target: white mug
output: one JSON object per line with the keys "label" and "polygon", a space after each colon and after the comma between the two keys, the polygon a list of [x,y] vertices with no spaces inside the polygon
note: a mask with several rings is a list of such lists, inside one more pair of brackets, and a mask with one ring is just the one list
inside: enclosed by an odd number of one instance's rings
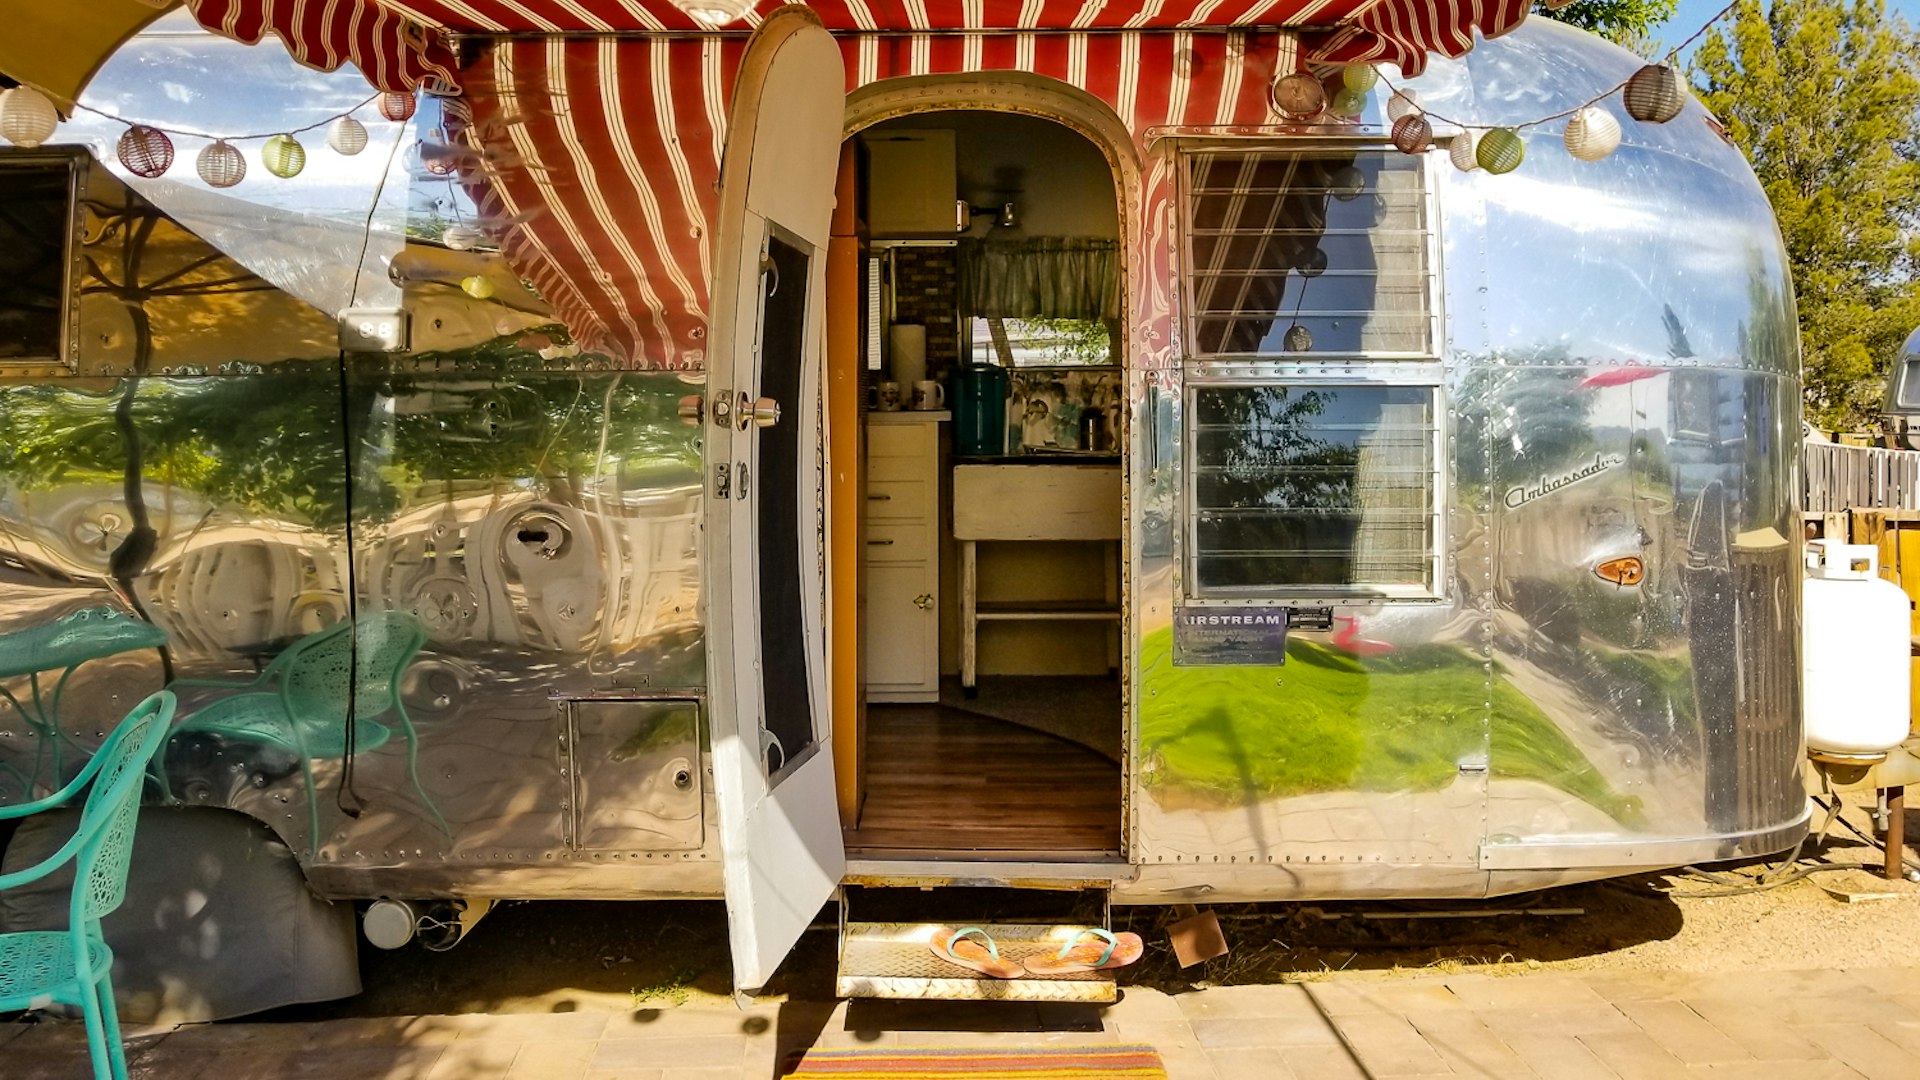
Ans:
{"label": "white mug", "polygon": [[900,383],[892,381],[884,381],[879,383],[878,402],[878,410],[887,412],[896,411],[902,409],[902,396]]}
{"label": "white mug", "polygon": [[922,380],[914,383],[913,388],[912,409],[923,411],[936,411],[944,408],[944,388],[939,382],[931,380]]}

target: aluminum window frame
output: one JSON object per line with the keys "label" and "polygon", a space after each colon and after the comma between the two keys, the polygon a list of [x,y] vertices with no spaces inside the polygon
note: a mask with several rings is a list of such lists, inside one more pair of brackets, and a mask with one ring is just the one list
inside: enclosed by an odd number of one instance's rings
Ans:
{"label": "aluminum window frame", "polygon": [[1423,218],[1421,233],[1426,237],[1424,252],[1425,348],[1410,351],[1198,352],[1193,348],[1198,341],[1199,302],[1196,294],[1193,211],[1195,204],[1193,175],[1196,159],[1226,155],[1279,154],[1316,151],[1377,153],[1391,161],[1408,157],[1377,137],[1355,136],[1264,141],[1242,140],[1179,141],[1175,144],[1173,178],[1178,261],[1180,354],[1184,362],[1243,364],[1264,361],[1324,362],[1329,361],[1439,360],[1445,324],[1443,299],[1441,217],[1429,153],[1412,157],[1419,196],[1416,203]]}

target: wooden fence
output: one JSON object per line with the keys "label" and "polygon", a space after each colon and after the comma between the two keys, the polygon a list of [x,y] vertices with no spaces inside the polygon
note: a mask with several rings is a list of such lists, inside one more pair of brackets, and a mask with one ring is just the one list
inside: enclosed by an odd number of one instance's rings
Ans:
{"label": "wooden fence", "polygon": [[1920,510],[1920,452],[1836,444],[1809,440],[1804,445],[1805,484],[1803,510],[1810,515],[1870,508]]}

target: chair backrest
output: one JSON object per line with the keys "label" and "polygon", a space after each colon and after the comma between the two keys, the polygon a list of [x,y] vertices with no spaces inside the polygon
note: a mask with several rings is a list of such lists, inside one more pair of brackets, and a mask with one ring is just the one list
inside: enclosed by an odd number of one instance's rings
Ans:
{"label": "chair backrest", "polygon": [[349,668],[357,664],[355,711],[361,719],[371,719],[385,713],[396,701],[398,678],[428,639],[421,623],[412,613],[387,610],[359,617],[351,647],[344,621],[307,637],[289,647],[279,676],[284,680],[288,704],[298,724],[338,724],[345,720]]}
{"label": "chair backrest", "polygon": [[173,694],[162,690],[138,704],[99,748],[102,764],[93,780],[78,828],[84,838],[78,853],[72,911],[76,926],[82,920],[97,920],[118,907],[123,900],[138,810],[148,764],[164,741],[174,717],[176,702]]}

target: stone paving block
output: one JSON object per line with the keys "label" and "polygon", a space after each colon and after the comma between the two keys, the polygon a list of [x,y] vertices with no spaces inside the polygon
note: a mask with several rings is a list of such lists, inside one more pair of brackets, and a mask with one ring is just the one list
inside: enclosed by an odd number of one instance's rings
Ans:
{"label": "stone paving block", "polygon": [[[1920,1021],[1893,1023],[1873,1023],[1869,1025],[1878,1033],[1920,1060]],[[1920,1071],[1920,1064],[1916,1064],[1916,1071]]]}
{"label": "stone paving block", "polygon": [[596,1069],[588,1072],[583,1080],[663,1080],[663,1070],[638,1068],[617,1068],[615,1069]]}
{"label": "stone paving block", "polygon": [[1784,1001],[1833,995],[1847,995],[1872,990],[1871,986],[1854,973],[1839,969],[1799,969],[1795,970],[1754,970],[1731,973],[1725,977],[1742,992]]}
{"label": "stone paving block", "polygon": [[658,1038],[636,1038],[604,1039],[599,1042],[589,1072],[626,1069],[706,1068],[742,1068],[745,1058],[745,1046],[739,1039],[729,1036],[669,1036]]}
{"label": "stone paving block", "polygon": [[[1189,1019],[1324,1017],[1311,996],[1307,984],[1268,985],[1217,987],[1201,992],[1179,995],[1176,1001]],[[1332,984],[1311,984],[1314,991]]]}
{"label": "stone paving block", "polygon": [[1470,1013],[1452,1009],[1409,1010],[1407,1018],[1454,1073],[1505,1080],[1531,1080],[1536,1074],[1514,1051]]}
{"label": "stone paving block", "polygon": [[1549,1080],[1619,1080],[1618,1075],[1604,1063],[1576,1036],[1550,1033],[1502,1035],[1503,1039],[1536,1074]]}
{"label": "stone paving block", "polygon": [[1275,1049],[1250,1049],[1252,1050],[1213,1051],[1208,1053],[1214,1076],[1221,1080],[1294,1080],[1298,1077],[1281,1056],[1282,1051]]}
{"label": "stone paving block", "polygon": [[1280,1058],[1294,1076],[1314,1080],[1368,1080],[1367,1073],[1348,1048],[1341,1046],[1284,1047],[1280,1051]]}
{"label": "stone paving block", "polygon": [[1145,987],[1128,987],[1121,991],[1120,1000],[1104,1009],[1103,1018],[1107,1021],[1183,1021],[1187,1018],[1178,997]]}
{"label": "stone paving block", "polygon": [[1336,1026],[1363,1067],[1373,1077],[1389,1077],[1444,1074],[1451,1068],[1406,1019],[1396,1016],[1346,1016],[1334,1018]]}
{"label": "stone paving block", "polygon": [[1684,1076],[1706,1080],[1818,1080],[1861,1080],[1861,1074],[1837,1060],[1824,1059],[1816,1061],[1796,1060],[1780,1060],[1706,1064],[1689,1066]]}
{"label": "stone paving block", "polygon": [[1784,1017],[1774,1012],[1773,1003],[1746,997],[1690,997],[1685,1004],[1717,1029],[1743,1047],[1756,1059],[1805,1061],[1831,1058],[1823,1049],[1794,1032]]}
{"label": "stone paving block", "polygon": [[1580,980],[1605,1000],[1615,1003],[1630,1001],[1679,1000],[1692,996],[1716,993],[1728,987],[1737,987],[1741,981],[1736,976],[1714,973],[1648,971],[1629,974],[1586,974]]}
{"label": "stone paving block", "polygon": [[1666,1080],[1683,1072],[1684,1064],[1648,1034],[1637,1030],[1629,1034],[1584,1035],[1579,1039],[1591,1052],[1624,1080]]}
{"label": "stone paving block", "polygon": [[1524,1008],[1493,1008],[1472,1010],[1472,1015],[1503,1039],[1515,1036],[1546,1034],[1579,1035],[1632,1034],[1640,1030],[1622,1012],[1610,1005],[1532,1009]]}
{"label": "stone paving block", "polygon": [[1255,1047],[1304,1046],[1342,1046],[1341,1036],[1325,1018],[1315,1016],[1308,1018],[1196,1018],[1190,1022],[1199,1044],[1210,1049],[1230,1049]]}
{"label": "stone paving block", "polygon": [[1532,975],[1500,977],[1481,975],[1467,975],[1448,978],[1444,984],[1464,1003],[1474,1010],[1512,1008],[1532,1009],[1597,1008],[1606,1006],[1607,1002],[1580,978],[1571,975],[1549,973]]}
{"label": "stone paving block", "polygon": [[660,1080],[742,1080],[742,1071],[737,1068],[669,1068],[661,1071]]}
{"label": "stone paving block", "polygon": [[551,1040],[541,1039],[523,1044],[523,1051],[514,1061],[507,1074],[507,1080],[583,1080],[590,1066],[597,1049],[597,1042],[580,1040]]}
{"label": "stone paving block", "polygon": [[1884,995],[1900,995],[1920,997],[1920,968],[1862,967],[1851,967],[1843,969],[1845,973],[1856,981]]}
{"label": "stone paving block", "polygon": [[[1219,1080],[1210,1056],[1206,1051],[1191,1045],[1155,1048],[1159,1051],[1170,1080]],[[1275,1073],[1276,1080],[1291,1080],[1283,1073]]]}
{"label": "stone paving block", "polygon": [[504,1080],[526,1043],[516,1040],[470,1038],[460,1040],[444,1048],[426,1076],[426,1080]]}
{"label": "stone paving block", "polygon": [[1691,1064],[1750,1061],[1755,1056],[1739,1043],[1722,1032],[1684,1003],[1668,1001],[1619,1002],[1616,1007],[1644,1031],[1657,1043],[1680,1061]]}
{"label": "stone paving block", "polygon": [[1199,1046],[1199,1042],[1189,1023],[1183,1019],[1174,1021],[1154,1020],[1129,1021],[1118,1023],[1114,1030],[1115,1041],[1127,1043],[1143,1043],[1157,1047],[1182,1045]]}
{"label": "stone paving block", "polygon": [[[462,1039],[526,1041],[531,1039],[594,1040],[626,1033],[625,1014],[579,1011],[564,1013],[528,1013],[468,1014],[455,1017],[420,1017],[421,1021],[450,1021]],[[702,1010],[688,1009],[689,1015],[698,1015]]]}
{"label": "stone paving block", "polygon": [[1832,1056],[1871,1080],[1911,1080],[1920,1069],[1913,1056],[1863,1023],[1850,1024],[1818,1024],[1796,1025],[1797,1030],[1823,1048]]}
{"label": "stone paving block", "polygon": [[1793,1022],[1814,1025],[1900,1023],[1920,1019],[1914,1016],[1900,1003],[1867,990],[1862,989],[1849,992],[1833,992],[1797,998],[1781,998],[1779,1008],[1792,1010],[1789,1019]]}

